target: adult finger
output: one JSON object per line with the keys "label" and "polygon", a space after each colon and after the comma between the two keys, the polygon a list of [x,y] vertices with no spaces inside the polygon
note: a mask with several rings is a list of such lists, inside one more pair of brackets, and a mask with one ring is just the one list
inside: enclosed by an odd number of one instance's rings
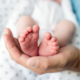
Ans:
{"label": "adult finger", "polygon": [[27,67],[25,63],[26,63],[28,58],[30,57],[26,55],[19,51],[19,49],[18,49],[10,36],[6,34],[4,34],[4,39],[5,45],[8,51],[11,56],[12,59],[16,62],[26,67]]}
{"label": "adult finger", "polygon": [[9,28],[5,28],[4,31],[4,33],[8,35],[13,39],[13,36],[11,30]]}
{"label": "adult finger", "polygon": [[[38,69],[44,70],[57,69],[64,68],[66,63],[67,63],[67,57],[66,59],[64,55],[61,54],[63,53],[58,53],[60,54],[57,54],[53,56],[46,57],[42,57],[38,56],[39,57],[34,57],[30,58],[27,62],[27,66],[30,67]],[[66,56],[68,56],[67,54]]]}

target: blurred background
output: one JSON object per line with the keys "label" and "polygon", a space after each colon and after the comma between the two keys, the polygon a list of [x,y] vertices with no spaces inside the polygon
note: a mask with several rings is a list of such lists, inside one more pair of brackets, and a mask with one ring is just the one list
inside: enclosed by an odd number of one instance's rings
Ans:
{"label": "blurred background", "polygon": [[17,3],[19,3],[19,0],[0,0],[0,37],[2,32],[3,30],[3,29],[6,25],[12,12],[13,11],[16,4]]}
{"label": "blurred background", "polygon": [[80,5],[80,0],[70,0],[72,5],[73,11],[75,13],[77,20],[80,26],[80,7],[79,9]]}
{"label": "blurred background", "polygon": [[[20,8],[20,6],[17,5],[20,5],[21,3],[26,3],[24,4],[24,8],[22,12],[25,13],[23,15],[26,14],[26,12],[27,12],[27,15],[30,15],[33,8],[31,8],[31,6],[28,5],[27,6],[25,4],[27,4],[28,1],[28,4],[30,3],[31,5],[33,5],[31,4],[33,2],[33,0],[0,0],[0,38],[4,28],[8,22],[11,15],[15,14],[15,12],[19,12],[19,9],[21,9],[22,7]],[[19,17],[21,16],[21,11],[20,14],[18,14]],[[27,11],[27,9],[32,9]],[[26,9],[26,12],[24,12],[25,10],[24,9]],[[22,6],[22,5],[21,5]],[[30,7],[30,8],[29,8]]]}
{"label": "blurred background", "polygon": [[[9,19],[9,18],[13,12],[17,4],[18,4],[22,1],[24,1],[22,0],[0,0],[0,37],[1,35],[1,34],[3,30],[3,29],[6,25]],[[70,0],[73,8],[73,12],[75,13],[78,23],[80,24],[80,0]],[[24,0],[26,2],[28,0]],[[30,1],[31,0],[29,0],[29,1]],[[25,7],[25,9],[26,9],[26,8]]]}

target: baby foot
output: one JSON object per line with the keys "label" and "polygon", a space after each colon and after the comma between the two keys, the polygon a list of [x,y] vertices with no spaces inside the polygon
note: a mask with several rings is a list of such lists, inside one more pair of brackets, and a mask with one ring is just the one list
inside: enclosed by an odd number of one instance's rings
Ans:
{"label": "baby foot", "polygon": [[51,56],[57,53],[59,49],[59,46],[57,41],[55,37],[52,37],[51,39],[51,34],[47,32],[46,32],[44,36],[41,44],[40,43],[39,51],[39,55],[42,56]]}
{"label": "baby foot", "polygon": [[34,27],[28,27],[20,36],[19,41],[22,51],[26,54],[30,56],[37,56],[38,54],[38,45],[39,31],[39,26],[37,25],[32,26]]}

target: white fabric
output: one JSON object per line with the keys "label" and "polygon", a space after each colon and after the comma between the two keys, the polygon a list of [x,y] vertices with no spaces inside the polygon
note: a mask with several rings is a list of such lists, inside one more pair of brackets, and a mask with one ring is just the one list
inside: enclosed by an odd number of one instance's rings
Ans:
{"label": "white fabric", "polygon": [[57,2],[51,1],[47,0],[49,1],[35,1],[34,10],[31,16],[38,24],[40,27],[40,29],[47,29],[50,30],[48,29],[53,30],[57,23],[64,19],[64,17],[63,12],[61,7]]}
{"label": "white fabric", "polygon": [[62,3],[61,4],[64,15],[66,19],[71,21],[77,26],[75,27],[79,27],[79,25],[76,18],[75,13],[74,15],[72,7],[70,1],[71,0],[62,0]]}
{"label": "white fabric", "polygon": [[[78,73],[70,71],[66,71],[55,73],[50,73],[41,75],[37,75],[33,72],[28,69],[25,68],[11,60],[9,54],[4,45],[4,42],[2,37],[0,47],[0,80],[80,80],[80,73]],[[25,0],[21,0],[20,3],[19,3],[15,6],[15,10],[14,10],[12,15],[9,20],[8,24],[5,26],[11,29],[15,37],[17,37],[16,34],[16,30],[17,26],[16,23],[19,17],[21,17],[18,15],[25,15],[23,14],[31,15],[32,17],[32,13],[34,9],[33,9],[34,7],[35,6],[30,3],[36,4],[33,1],[29,2],[28,1],[28,0],[27,1],[27,3]],[[79,33],[80,28],[79,27],[76,19],[75,16],[72,11],[71,7],[70,0],[63,0],[62,3],[62,7],[65,18],[75,23],[76,27],[76,31],[74,37],[71,42],[72,42],[71,45],[73,45],[79,48],[80,50],[80,31]],[[40,34],[41,38],[43,34],[47,31],[51,32],[52,34],[52,31],[47,29],[43,30],[45,29],[41,29],[40,32],[41,36]],[[50,24],[48,25],[53,25],[52,23],[54,22],[52,18],[49,19]],[[49,6],[47,10],[52,11],[52,10],[51,6],[49,9]],[[49,4],[53,6],[54,2],[53,4],[51,3]],[[46,15],[45,15],[42,17],[47,16],[47,12]],[[49,15],[52,17],[53,14],[50,15],[49,13]],[[47,2],[45,3],[47,4],[46,7],[48,6]],[[23,9],[26,7],[26,10]],[[56,23],[53,24],[56,25],[57,21]],[[29,9],[29,10],[27,9],[28,7]],[[45,24],[41,25],[42,26]]]}

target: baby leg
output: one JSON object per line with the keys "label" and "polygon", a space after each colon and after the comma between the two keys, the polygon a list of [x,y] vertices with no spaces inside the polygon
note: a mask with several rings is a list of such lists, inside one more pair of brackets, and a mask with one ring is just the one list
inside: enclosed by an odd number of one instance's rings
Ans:
{"label": "baby leg", "polygon": [[18,38],[24,30],[28,27],[32,27],[37,24],[30,16],[25,15],[21,17],[20,17],[17,24],[18,28],[17,26],[17,32]]}
{"label": "baby leg", "polygon": [[30,56],[37,56],[38,54],[38,44],[37,41],[38,43],[39,33],[39,26],[34,24],[36,24],[36,23],[31,17],[27,16],[23,16],[19,19],[18,24],[18,35],[19,41],[22,51],[26,54]]}
{"label": "baby leg", "polygon": [[75,30],[75,26],[72,22],[67,20],[64,20],[62,21],[56,25],[55,29],[53,33],[54,34],[52,35],[56,37],[58,42],[61,48],[62,47],[63,47],[67,45],[70,41],[74,34]]}
{"label": "baby leg", "polygon": [[[75,31],[75,25],[71,22],[67,20],[63,20],[65,21],[62,21],[56,25],[55,29],[53,33],[54,38],[53,36],[52,38],[50,34],[49,36],[49,33],[46,34],[45,32],[45,36],[43,38],[42,42],[39,47],[39,55],[44,56],[49,56],[53,55],[57,53],[59,49],[59,46],[62,47],[66,46],[68,44],[72,37]],[[56,40],[56,38],[57,38],[57,39]]]}
{"label": "baby leg", "polygon": [[52,37],[50,33],[48,32],[47,31],[44,35],[44,36],[41,43],[39,47],[39,55],[42,56],[51,56],[57,53],[59,49],[59,47],[56,37]]}

